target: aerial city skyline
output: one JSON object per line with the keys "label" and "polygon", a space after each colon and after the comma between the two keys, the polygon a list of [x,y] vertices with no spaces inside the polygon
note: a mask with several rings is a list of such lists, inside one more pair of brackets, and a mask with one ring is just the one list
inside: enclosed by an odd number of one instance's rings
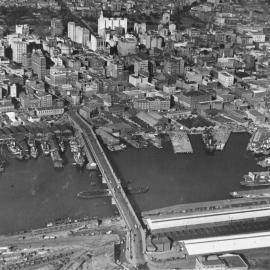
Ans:
{"label": "aerial city skyline", "polygon": [[43,270],[116,269],[217,269],[221,270],[270,269],[270,170],[270,70],[269,59],[270,37],[270,2],[265,0],[149,0],[1,0],[0,5],[0,221],[0,269],[39,269]]}

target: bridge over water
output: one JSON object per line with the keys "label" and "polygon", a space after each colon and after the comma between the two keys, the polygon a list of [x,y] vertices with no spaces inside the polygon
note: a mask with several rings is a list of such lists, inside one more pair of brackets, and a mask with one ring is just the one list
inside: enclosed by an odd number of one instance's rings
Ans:
{"label": "bridge over water", "polygon": [[127,236],[126,249],[127,259],[135,265],[143,264],[145,261],[144,254],[146,250],[145,237],[145,232],[137,216],[126,195],[118,178],[114,172],[90,124],[81,117],[78,112],[69,111],[69,117],[76,129],[78,129],[82,134],[86,142],[86,145],[88,149],[92,154],[111,192],[113,198],[120,213],[126,224],[128,231]]}

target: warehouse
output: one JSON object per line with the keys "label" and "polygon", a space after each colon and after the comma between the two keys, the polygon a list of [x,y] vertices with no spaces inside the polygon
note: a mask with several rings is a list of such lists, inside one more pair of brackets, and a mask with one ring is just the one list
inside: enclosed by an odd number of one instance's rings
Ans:
{"label": "warehouse", "polygon": [[179,241],[179,243],[183,249],[186,254],[191,255],[198,255],[220,253],[226,253],[224,252],[243,250],[250,249],[252,246],[252,249],[270,247],[270,232],[258,232],[260,233],[255,233],[234,235],[214,237]]}

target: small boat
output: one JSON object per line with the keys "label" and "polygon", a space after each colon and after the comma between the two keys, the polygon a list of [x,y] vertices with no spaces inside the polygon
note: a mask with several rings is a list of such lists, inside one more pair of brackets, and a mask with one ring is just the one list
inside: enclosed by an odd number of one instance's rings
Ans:
{"label": "small boat", "polygon": [[125,149],[128,147],[124,144],[119,144],[121,145],[108,145],[107,148],[111,151],[120,151]]}

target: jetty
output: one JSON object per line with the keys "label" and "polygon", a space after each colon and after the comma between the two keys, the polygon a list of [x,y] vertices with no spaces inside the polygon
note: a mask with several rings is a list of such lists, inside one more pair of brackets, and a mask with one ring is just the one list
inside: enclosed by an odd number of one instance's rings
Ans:
{"label": "jetty", "polygon": [[231,132],[227,127],[223,126],[219,126],[219,127],[214,128],[212,134],[214,141],[215,139],[216,145],[216,150],[218,150],[222,151],[226,145],[227,142],[231,134]]}
{"label": "jetty", "polygon": [[87,162],[86,169],[91,170],[95,170],[97,169],[97,165],[96,162],[95,162],[91,152],[89,151],[88,150],[86,144],[85,146],[85,141],[84,134],[80,132],[76,132],[76,135],[78,139],[80,144],[83,148],[84,152],[86,155],[88,163]]}
{"label": "jetty", "polygon": [[193,153],[193,149],[188,136],[186,132],[182,131],[169,131],[168,134],[169,136],[173,147],[174,153]]}

